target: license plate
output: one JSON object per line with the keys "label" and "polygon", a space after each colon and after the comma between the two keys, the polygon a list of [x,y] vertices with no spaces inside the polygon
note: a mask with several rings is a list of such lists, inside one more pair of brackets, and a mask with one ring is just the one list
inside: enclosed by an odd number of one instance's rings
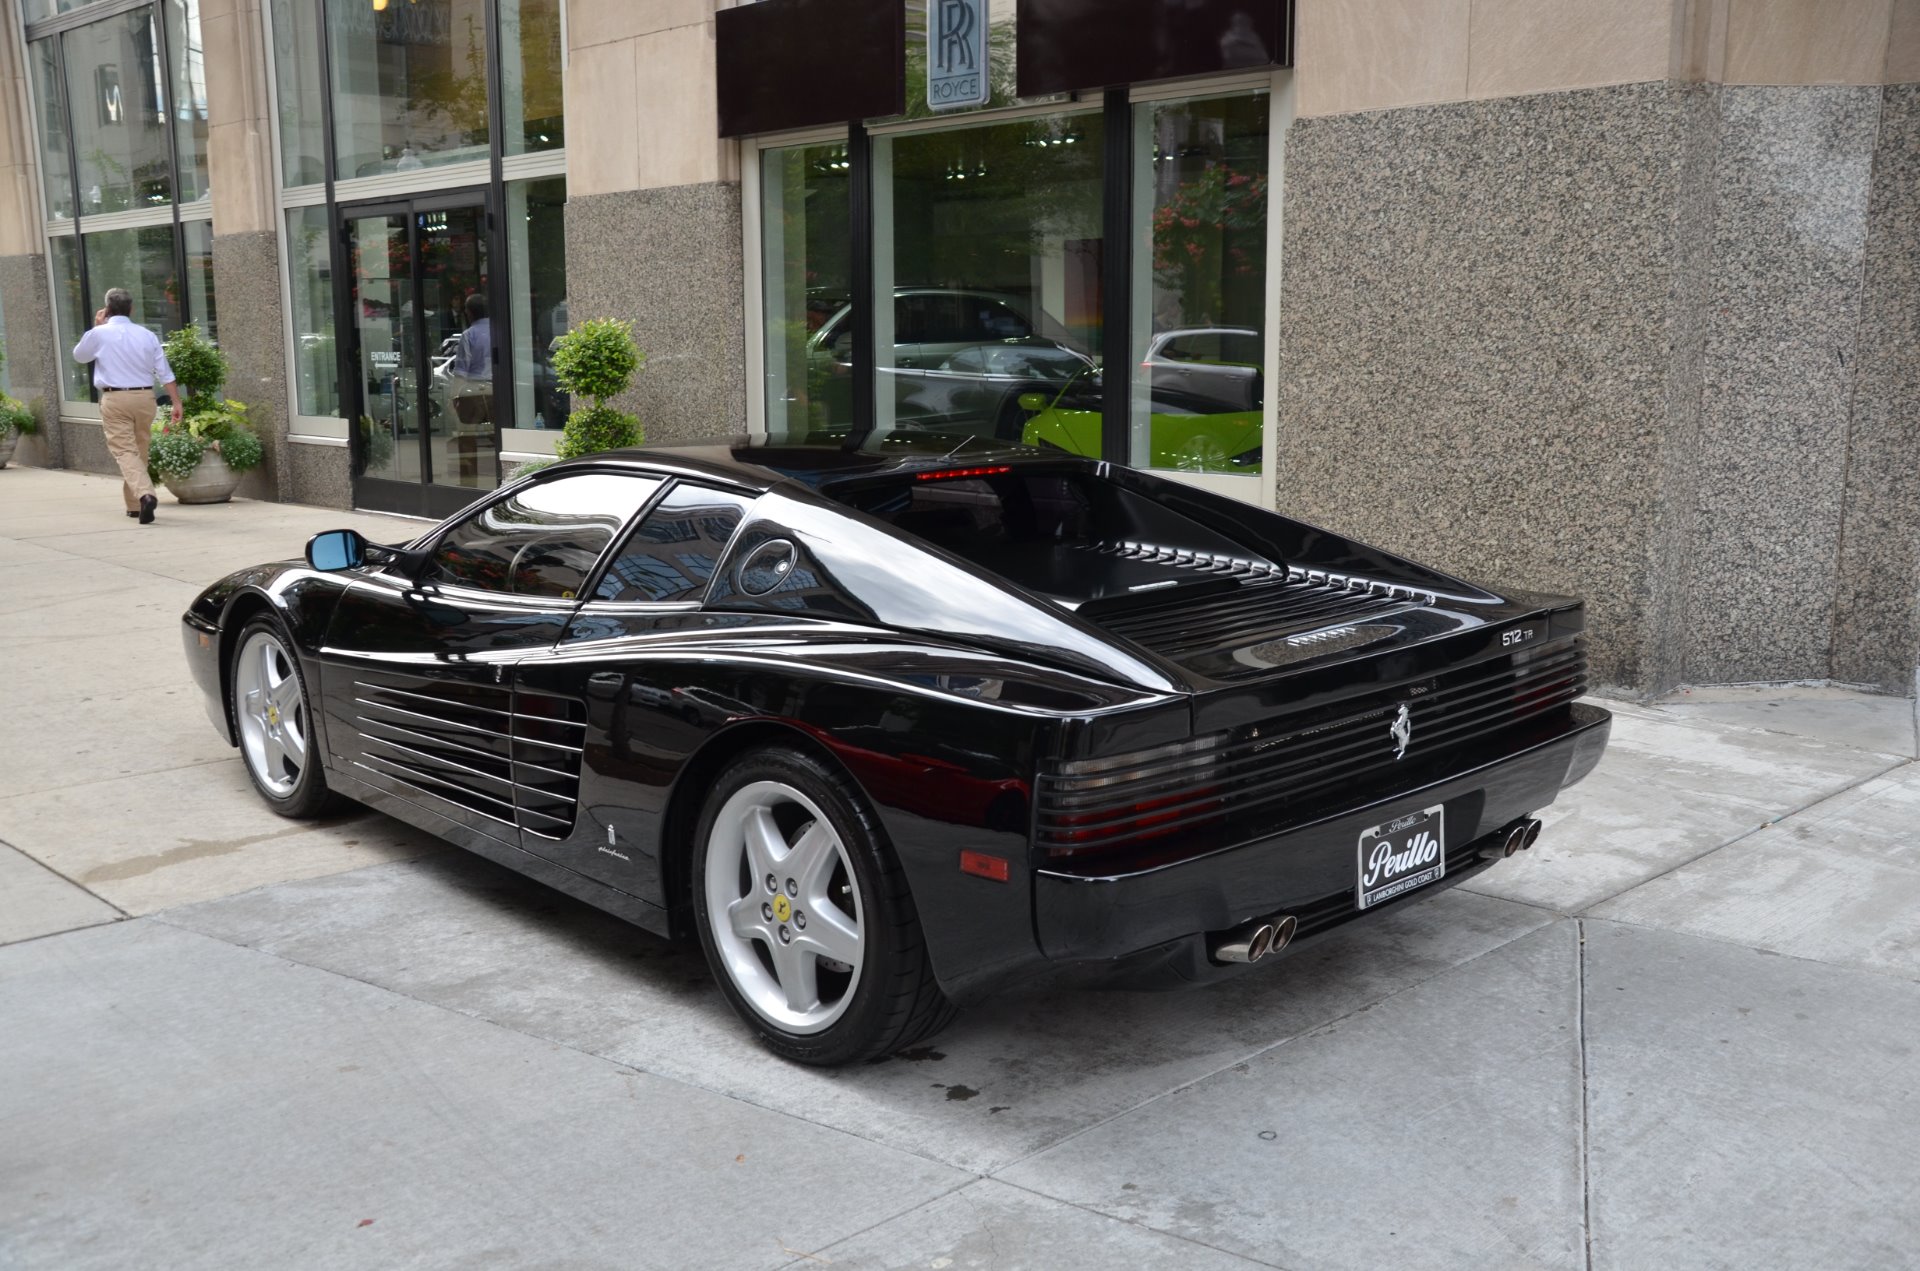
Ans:
{"label": "license plate", "polygon": [[1361,911],[1442,878],[1445,870],[1444,807],[1437,805],[1367,829],[1360,834],[1357,849],[1357,906]]}

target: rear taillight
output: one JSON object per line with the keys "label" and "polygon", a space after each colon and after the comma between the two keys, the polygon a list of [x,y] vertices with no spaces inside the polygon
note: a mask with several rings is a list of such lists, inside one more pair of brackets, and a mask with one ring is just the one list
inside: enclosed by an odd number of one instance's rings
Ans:
{"label": "rear taillight", "polygon": [[1220,765],[1226,734],[1217,735],[1120,755],[1062,762],[1041,776],[1036,843],[1051,857],[1076,857],[1156,839],[1216,819],[1221,809]]}

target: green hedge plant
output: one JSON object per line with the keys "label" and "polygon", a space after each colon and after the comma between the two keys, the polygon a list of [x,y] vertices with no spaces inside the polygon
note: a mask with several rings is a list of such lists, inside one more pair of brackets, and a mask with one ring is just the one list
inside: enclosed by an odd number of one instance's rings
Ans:
{"label": "green hedge plant", "polygon": [[605,400],[624,392],[646,359],[633,340],[631,323],[611,319],[595,319],[582,322],[559,339],[554,346],[553,365],[556,380],[569,394],[591,398],[592,404],[571,413],[556,446],[557,457],[564,459],[640,445],[645,433],[637,417],[609,406]]}
{"label": "green hedge plant", "polygon": [[[28,435],[35,433],[38,427],[37,419],[31,409],[17,399],[0,391],[0,439],[4,439],[9,433]],[[0,368],[4,368],[5,360],[4,346],[0,346]]]}
{"label": "green hedge plant", "polygon": [[[172,332],[163,347],[185,399],[183,427],[176,429],[163,421],[157,424],[153,454],[158,454],[162,437],[191,439],[197,446],[196,450],[181,441],[168,442],[168,461],[164,467],[157,458],[149,462],[150,472],[156,479],[169,475],[179,478],[190,474],[207,447],[216,448],[232,470],[239,474],[257,467],[264,460],[264,445],[248,421],[246,404],[219,396],[231,370],[225,355],[212,344],[196,324]],[[183,471],[177,467],[186,460],[191,448],[192,460]]]}

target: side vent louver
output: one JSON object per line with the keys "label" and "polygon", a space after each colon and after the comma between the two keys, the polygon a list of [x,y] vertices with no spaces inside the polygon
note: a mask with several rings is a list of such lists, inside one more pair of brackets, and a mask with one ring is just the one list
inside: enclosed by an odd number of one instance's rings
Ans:
{"label": "side vent louver", "polygon": [[583,705],[569,699],[452,681],[409,688],[355,681],[356,724],[364,744],[356,762],[364,770],[406,787],[413,796],[423,795],[497,823],[558,840],[571,833],[575,817],[585,724]]}

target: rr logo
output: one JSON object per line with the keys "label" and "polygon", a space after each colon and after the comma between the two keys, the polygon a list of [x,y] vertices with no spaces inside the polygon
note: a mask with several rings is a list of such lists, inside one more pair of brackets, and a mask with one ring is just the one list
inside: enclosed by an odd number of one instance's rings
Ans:
{"label": "rr logo", "polygon": [[973,37],[976,18],[974,7],[966,0],[938,0],[936,68],[945,74],[976,69],[973,48]]}

